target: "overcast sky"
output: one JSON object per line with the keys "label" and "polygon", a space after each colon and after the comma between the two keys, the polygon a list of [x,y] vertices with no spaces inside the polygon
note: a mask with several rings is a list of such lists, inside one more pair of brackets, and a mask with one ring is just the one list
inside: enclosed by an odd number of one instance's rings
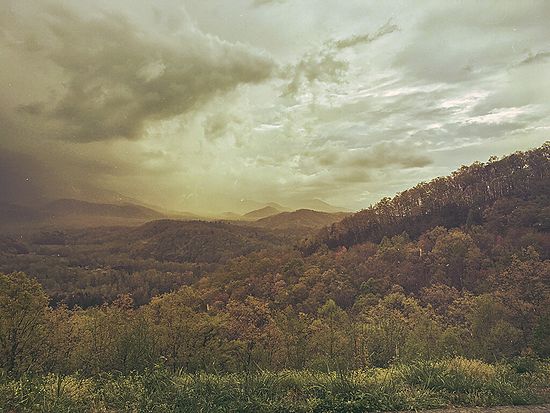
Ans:
{"label": "overcast sky", "polygon": [[355,210],[435,176],[445,175],[463,164],[541,145],[550,137],[550,1],[418,1],[388,2],[357,0],[99,0],[91,1],[1,0],[0,13],[0,201],[30,202],[43,197],[74,197],[107,201],[118,194],[173,210],[213,213],[227,211],[245,212],[244,200],[275,201],[295,208],[314,198]]}

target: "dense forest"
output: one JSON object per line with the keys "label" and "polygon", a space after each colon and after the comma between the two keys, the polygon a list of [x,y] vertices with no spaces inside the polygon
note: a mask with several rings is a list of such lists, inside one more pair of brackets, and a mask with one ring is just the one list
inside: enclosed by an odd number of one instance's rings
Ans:
{"label": "dense forest", "polygon": [[[28,379],[37,388],[57,383],[52,379],[31,379],[54,374],[60,384],[65,376],[83,382],[105,396],[111,386],[147,393],[147,379],[159,384],[167,396],[177,386],[195,394],[178,408],[171,406],[162,411],[355,411],[463,404],[528,403],[541,396],[536,389],[549,386],[550,330],[550,143],[540,148],[461,168],[452,175],[421,184],[320,230],[317,235],[298,234],[291,224],[286,232],[278,216],[278,230],[270,230],[265,219],[260,227],[218,222],[159,220],[132,228],[122,227],[42,231],[5,235],[0,241],[0,368],[6,412],[19,400],[13,386]],[[263,382],[266,387],[254,391],[259,400],[232,410],[216,410],[214,403],[230,405],[229,399],[199,406],[208,386],[220,395],[234,387],[234,393]],[[383,403],[380,395],[361,399],[355,390],[368,388],[372,396],[376,390],[388,395],[388,385],[400,386],[393,399]],[[311,374],[299,384],[281,373],[291,370]],[[270,391],[277,395],[280,404],[263,405]],[[357,371],[372,372],[371,380],[353,376]],[[318,400],[305,407],[296,400],[301,397]],[[347,397],[332,387],[345,382]],[[463,399],[451,399],[454,391],[466,395]],[[89,381],[108,374],[101,384]],[[158,411],[140,406],[133,411]],[[329,392],[333,405],[325,406]],[[257,381],[240,382],[251,376]],[[466,376],[451,376],[461,370]]]}
{"label": "dense forest", "polygon": [[[384,237],[406,232],[411,236],[416,237],[425,231],[436,226],[442,226],[448,228],[483,223],[483,211],[497,203],[496,208],[507,202],[521,208],[539,209],[529,215],[527,225],[550,226],[546,197],[550,191],[548,159],[550,158],[550,144],[546,143],[540,149],[511,155],[500,160],[493,158],[487,163],[476,162],[468,167],[464,166],[448,177],[441,177],[426,183],[422,183],[391,198],[385,198],[373,206],[326,228],[313,241],[308,244],[306,250],[313,250],[323,243],[332,248],[355,245],[367,241],[378,242]],[[520,205],[520,201],[536,203],[534,205]]]}

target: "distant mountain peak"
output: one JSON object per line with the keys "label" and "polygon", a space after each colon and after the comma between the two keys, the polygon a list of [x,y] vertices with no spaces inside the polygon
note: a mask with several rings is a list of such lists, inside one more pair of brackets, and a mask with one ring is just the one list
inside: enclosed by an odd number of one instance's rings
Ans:
{"label": "distant mountain peak", "polygon": [[339,221],[350,214],[341,212],[333,213],[325,212],[302,208],[291,212],[283,212],[259,219],[253,223],[254,225],[266,228],[275,229],[290,229],[303,228],[318,229]]}
{"label": "distant mountain peak", "polygon": [[265,207],[251,211],[243,215],[243,218],[253,220],[255,220],[267,217],[281,213],[282,211],[272,206],[265,206]]}
{"label": "distant mountain peak", "polygon": [[318,198],[313,198],[315,199],[304,200],[297,202],[300,209],[308,209],[316,211],[333,213],[338,212],[351,212],[350,210],[342,207],[332,205]]}
{"label": "distant mountain peak", "polygon": [[108,216],[128,218],[142,218],[147,219],[163,217],[163,214],[150,208],[127,202],[119,203],[99,203],[67,198],[52,201],[41,209],[48,215],[80,215],[103,216]]}

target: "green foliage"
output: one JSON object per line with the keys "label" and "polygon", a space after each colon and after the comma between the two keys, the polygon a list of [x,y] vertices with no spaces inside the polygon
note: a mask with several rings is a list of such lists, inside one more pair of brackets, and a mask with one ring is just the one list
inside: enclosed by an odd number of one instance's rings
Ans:
{"label": "green foliage", "polygon": [[534,331],[534,348],[537,353],[546,358],[550,357],[550,314],[548,313],[542,315],[539,319]]}
{"label": "green foliage", "polygon": [[535,362],[533,371],[518,372],[513,366],[504,364],[493,365],[474,360],[455,358],[436,362],[419,362],[406,365],[396,365],[386,369],[374,369],[351,371],[347,373],[325,373],[289,370],[276,373],[265,372],[252,375],[244,374],[173,374],[158,365],[140,372],[126,375],[104,375],[94,378],[86,378],[76,375],[67,376],[51,375],[36,377],[25,376],[15,379],[0,376],[0,411],[37,412],[83,412],[118,411],[147,412],[304,412],[357,412],[424,409],[451,406],[525,404],[543,401],[536,392],[550,384],[549,374],[541,375],[540,371],[548,372],[549,365]]}
{"label": "green foliage", "polygon": [[42,351],[41,347],[45,344],[46,332],[47,297],[37,281],[28,277],[24,273],[19,272],[6,275],[0,273],[0,367],[4,368],[10,373],[20,373],[36,367],[42,362]]}

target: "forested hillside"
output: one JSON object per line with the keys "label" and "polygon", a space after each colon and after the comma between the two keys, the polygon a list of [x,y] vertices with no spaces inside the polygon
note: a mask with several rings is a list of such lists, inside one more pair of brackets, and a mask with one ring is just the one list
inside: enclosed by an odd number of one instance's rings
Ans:
{"label": "forested hillside", "polygon": [[415,238],[425,231],[436,226],[448,228],[482,223],[485,210],[500,200],[504,203],[534,203],[541,207],[535,216],[523,217],[530,220],[526,225],[550,227],[550,214],[544,207],[550,193],[550,142],[540,148],[526,152],[519,152],[499,160],[494,158],[485,163],[478,162],[461,168],[448,177],[440,177],[426,183],[422,183],[391,198],[385,198],[376,204],[329,227],[320,232],[317,237],[305,246],[306,251],[311,252],[323,244],[331,248],[342,246],[347,247],[368,241],[378,242],[385,236],[391,236],[404,232]]}
{"label": "forested hillside", "polygon": [[183,285],[189,284],[231,259],[264,249],[276,249],[288,241],[288,237],[259,228],[238,226],[225,223],[195,221],[157,220],[135,227],[105,227],[81,229],[42,230],[23,236],[0,236],[0,272],[23,271],[39,280],[54,303],[65,303],[70,306],[87,307],[113,301],[119,294],[130,293],[138,304],[145,304],[155,295],[173,290]]}
{"label": "forested hillside", "polygon": [[129,254],[134,257],[152,258],[158,261],[181,262],[221,262],[265,248],[273,247],[281,243],[281,239],[273,234],[258,228],[250,228],[220,223],[212,223],[197,221],[188,222],[166,220],[150,222],[128,233]]}

